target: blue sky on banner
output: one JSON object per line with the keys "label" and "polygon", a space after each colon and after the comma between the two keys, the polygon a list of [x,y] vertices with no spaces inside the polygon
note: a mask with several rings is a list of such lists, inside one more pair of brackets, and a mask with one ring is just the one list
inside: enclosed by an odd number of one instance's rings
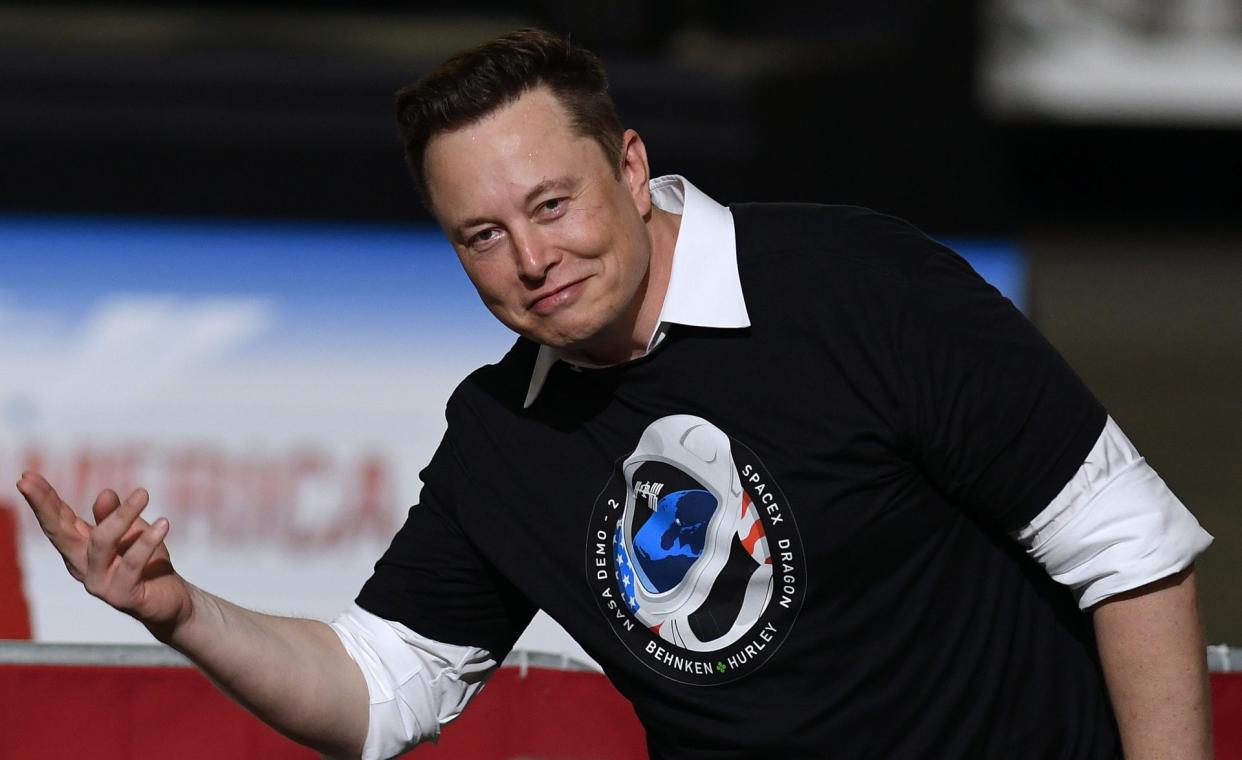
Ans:
{"label": "blue sky on banner", "polygon": [[447,347],[503,349],[512,338],[482,307],[453,253],[436,228],[429,226],[298,222],[170,220],[136,218],[30,216],[0,218],[0,257],[5,275],[0,280],[0,315],[26,315],[44,330],[67,331],[89,315],[102,300],[119,293],[132,297],[168,296],[193,302],[223,298],[258,310],[264,327],[238,348],[250,352],[285,351],[352,355],[382,347],[386,350]]}
{"label": "blue sky on banner", "polygon": [[[5,275],[0,281],[0,308],[50,317],[64,327],[83,318],[107,293],[164,294],[193,298],[224,296],[253,299],[270,310],[271,328],[248,344],[249,350],[302,349],[354,352],[382,345],[394,348],[481,336],[489,346],[504,346],[510,337],[481,306],[448,245],[433,226],[219,220],[169,220],[134,218],[30,216],[0,218],[0,251]],[[1015,246],[1001,241],[953,240],[947,242],[968,258],[980,273],[1020,306],[1025,307],[1025,265]]]}
{"label": "blue sky on banner", "polygon": [[1026,313],[1028,309],[1028,271],[1026,259],[1015,243],[997,239],[944,239],[943,243],[966,258],[980,275]]}

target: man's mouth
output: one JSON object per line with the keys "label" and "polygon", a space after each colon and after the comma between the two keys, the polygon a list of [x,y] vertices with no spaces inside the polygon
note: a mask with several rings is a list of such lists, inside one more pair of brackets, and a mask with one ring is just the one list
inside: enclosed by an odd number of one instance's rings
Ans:
{"label": "man's mouth", "polygon": [[571,301],[580,293],[587,278],[579,280],[563,285],[533,300],[528,308],[537,314],[545,316]]}

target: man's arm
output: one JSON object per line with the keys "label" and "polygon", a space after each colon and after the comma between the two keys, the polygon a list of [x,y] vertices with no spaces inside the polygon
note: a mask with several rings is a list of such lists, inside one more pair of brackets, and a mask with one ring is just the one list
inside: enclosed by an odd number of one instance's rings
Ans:
{"label": "man's arm", "polygon": [[1120,729],[1125,755],[1129,760],[1212,757],[1210,694],[1206,670],[1205,642],[1199,618],[1194,570],[1193,566],[1159,581],[1111,597],[1093,608],[1093,621],[1104,674]]}
{"label": "man's arm", "polygon": [[363,676],[331,628],[322,622],[266,615],[246,610],[192,586],[173,570],[164,541],[170,525],[163,518],[150,525],[139,516],[150,500],[145,490],[138,489],[122,503],[113,490],[102,491],[94,505],[95,526],[84,522],[41,476],[27,472],[17,484],[49,539],[61,554],[68,570],[92,594],[143,623],[155,637],[185,654],[227,693],[267,723],[297,741],[332,756],[359,756],[368,729],[368,692]]}
{"label": "man's arm", "polygon": [[1210,713],[1204,639],[1199,619],[1192,562],[1213,540],[1139,454],[1110,416],[1080,468],[1047,507],[1015,536],[1052,577],[1072,589],[1082,609],[1092,612],[1102,666],[1128,758],[1199,758],[1211,756]]}
{"label": "man's arm", "polygon": [[227,694],[256,716],[290,738],[330,757],[359,757],[368,728],[368,688],[358,667],[345,651],[337,634],[325,623],[315,620],[274,616],[250,611],[189,585],[193,613],[172,632],[166,643],[186,655]]}

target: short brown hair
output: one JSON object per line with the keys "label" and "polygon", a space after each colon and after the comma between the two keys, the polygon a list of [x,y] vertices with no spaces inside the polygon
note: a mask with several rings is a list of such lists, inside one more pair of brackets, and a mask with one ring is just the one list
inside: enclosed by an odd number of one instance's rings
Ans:
{"label": "short brown hair", "polygon": [[601,61],[591,52],[557,35],[528,27],[509,33],[457,54],[412,85],[401,88],[395,96],[396,113],[407,165],[422,202],[432,211],[423,161],[427,144],[435,135],[470,125],[538,86],[548,87],[568,113],[574,133],[596,140],[617,177],[620,173],[622,127],[609,91],[606,73]]}

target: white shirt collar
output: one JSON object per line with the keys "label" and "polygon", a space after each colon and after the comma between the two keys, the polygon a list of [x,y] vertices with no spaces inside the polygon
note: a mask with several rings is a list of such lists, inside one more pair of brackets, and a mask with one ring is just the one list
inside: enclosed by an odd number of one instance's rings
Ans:
{"label": "white shirt collar", "polygon": [[[648,353],[662,340],[668,324],[723,328],[744,328],[750,325],[738,275],[734,222],[729,209],[717,203],[680,175],[667,175],[651,180],[649,184],[653,203],[662,210],[682,215],[669,280],[656,329],[648,344]],[[559,360],[590,367],[579,359],[571,360],[558,349],[541,345],[534,364],[524,407],[529,407],[539,395],[553,365]]]}

